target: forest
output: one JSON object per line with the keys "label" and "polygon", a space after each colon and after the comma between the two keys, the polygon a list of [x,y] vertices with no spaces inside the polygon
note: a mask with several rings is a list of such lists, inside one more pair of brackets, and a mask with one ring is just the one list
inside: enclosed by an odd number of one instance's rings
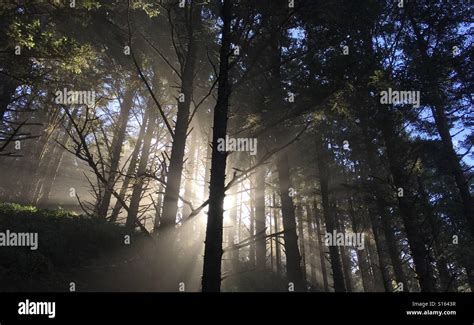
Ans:
{"label": "forest", "polygon": [[473,112],[474,68],[474,32],[472,2],[465,0],[73,0],[0,0],[0,292],[44,291],[227,292],[474,292]]}

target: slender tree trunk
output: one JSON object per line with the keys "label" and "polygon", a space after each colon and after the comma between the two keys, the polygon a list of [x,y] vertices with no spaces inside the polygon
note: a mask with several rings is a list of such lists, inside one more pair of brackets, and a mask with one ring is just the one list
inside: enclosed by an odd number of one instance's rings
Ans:
{"label": "slender tree trunk", "polygon": [[[375,200],[376,212],[372,210],[372,227],[374,230],[374,223],[378,235],[382,230],[387,250],[394,272],[397,283],[402,283],[404,291],[408,290],[408,284],[403,269],[397,241],[392,228],[389,215],[387,214],[386,205],[382,196],[383,190],[379,190],[376,183],[370,189],[370,197],[364,198],[369,207]],[[367,179],[368,175],[367,168],[371,175],[377,175],[377,151],[369,135],[368,124],[369,115],[365,114],[362,117],[362,126],[364,138],[366,160],[362,161],[361,170],[362,178]],[[388,265],[381,265],[383,277],[385,290],[392,291],[392,284],[387,269]],[[383,261],[385,262],[385,254],[381,251],[384,257]],[[375,217],[377,213],[381,218]],[[378,246],[382,246],[381,242]]]}
{"label": "slender tree trunk", "polygon": [[[385,210],[380,210],[377,205],[374,206],[373,201],[378,202],[380,193],[376,189],[377,183],[373,184],[372,183],[367,185],[369,191],[363,197],[369,216],[370,224],[376,245],[378,260],[383,287],[384,292],[392,292],[392,283],[390,273],[388,247],[382,225],[382,218],[387,218],[384,214]],[[365,159],[361,159],[360,170],[361,179],[365,181],[369,178],[369,170],[372,175],[376,175],[376,171],[375,164],[376,160],[375,149],[370,138],[368,128],[368,121],[367,114],[364,114],[361,120],[362,132],[364,136],[363,140],[364,146]],[[379,282],[374,285],[379,287]]]}
{"label": "slender tree trunk", "polygon": [[[186,167],[187,173],[187,177],[184,188],[185,188],[183,196],[185,200],[190,202],[194,202],[194,185],[196,182],[196,178],[195,174],[196,166],[195,154],[197,145],[197,133],[189,135],[191,138],[188,153]],[[184,204],[182,216],[183,220],[188,217],[192,213],[191,208],[188,204]]]}
{"label": "slender tree trunk", "polygon": [[[63,147],[66,147],[69,140],[69,135],[65,131],[59,142],[62,146],[58,145],[53,152],[52,157],[48,165],[45,177],[42,185],[42,189],[35,199],[35,203],[39,206],[46,206],[48,202],[51,190],[56,179],[61,163],[65,151]],[[66,126],[67,130],[70,130],[72,124],[70,120]],[[72,113],[73,118],[76,117],[77,109],[75,109]]]}
{"label": "slender tree trunk", "polygon": [[[321,139],[317,138],[318,155],[317,160],[319,173],[320,189],[322,201],[323,211],[326,227],[326,232],[332,234],[336,229],[336,225],[334,217],[334,212],[330,210],[329,199],[329,172],[326,149]],[[337,292],[345,292],[346,290],[341,262],[338,247],[333,245],[329,246],[329,251],[334,282],[334,290]]]}
{"label": "slender tree trunk", "polygon": [[212,146],[210,145],[208,140],[206,138],[206,149],[205,164],[205,168],[204,183],[205,181],[204,188],[204,197],[206,200],[209,196],[210,173],[211,169],[212,153]]}
{"label": "slender tree trunk", "polygon": [[445,153],[445,156],[448,157],[448,165],[453,175],[460,194],[463,205],[464,213],[468,225],[470,230],[471,237],[474,238],[474,202],[472,199],[469,189],[469,183],[460,165],[459,161],[460,161],[454,149],[446,116],[443,109],[440,105],[435,105],[432,109],[433,115],[435,119],[436,125],[441,138]]}
{"label": "slender tree trunk", "polygon": [[424,236],[421,229],[419,218],[414,214],[413,205],[413,199],[414,195],[411,191],[409,180],[409,176],[405,174],[399,157],[394,150],[396,146],[395,132],[390,116],[386,116],[383,121],[381,127],[386,146],[386,150],[389,163],[389,167],[394,181],[395,188],[403,190],[403,197],[397,195],[399,209],[403,219],[408,242],[410,247],[421,290],[425,292],[432,292],[435,288],[433,278],[432,268],[429,262],[429,253],[425,245]]}
{"label": "slender tree trunk", "polygon": [[315,232],[314,226],[312,218],[313,212],[312,214],[311,208],[309,204],[305,204],[306,216],[306,220],[308,227],[308,243],[309,247],[308,249],[310,261],[310,271],[311,281],[310,281],[313,285],[316,284],[316,261],[315,254],[317,250],[317,248],[315,238],[316,237]]}
{"label": "slender tree trunk", "polygon": [[365,237],[365,245],[368,252],[369,259],[372,273],[374,281],[374,288],[376,292],[384,292],[384,284],[381,269],[379,264],[377,248],[376,247],[375,239],[372,239],[368,233]]}
{"label": "slender tree trunk", "polygon": [[368,198],[366,202],[368,206],[368,210],[373,236],[374,234],[375,245],[378,257],[378,266],[380,269],[384,291],[388,292],[392,291],[392,287],[390,275],[389,270],[389,264],[388,257],[386,253],[386,249],[385,238],[383,237],[380,217],[375,210]]}
{"label": "slender tree trunk", "polygon": [[303,213],[301,205],[298,205],[296,209],[297,213],[298,227],[298,235],[300,247],[301,256],[301,260],[303,277],[303,281],[306,282],[306,260],[305,247],[304,240]]}
{"label": "slender tree trunk", "polygon": [[[21,157],[21,162],[18,166],[19,175],[17,175],[17,184],[14,188],[20,188],[17,199],[18,202],[24,204],[31,204],[36,187],[41,177],[41,167],[44,162],[45,153],[48,151],[48,143],[53,130],[52,130],[51,126],[55,120],[57,115],[57,110],[51,114],[47,114],[43,112],[39,112],[38,120],[48,127],[43,129],[40,136],[37,141],[31,142],[21,141],[21,148],[22,152],[28,152],[25,156]],[[20,131],[24,132],[27,130],[22,130]],[[29,172],[24,172],[26,170]]]}
{"label": "slender tree trunk", "polygon": [[279,186],[283,224],[285,248],[286,262],[287,275],[289,282],[293,283],[295,291],[304,291],[305,289],[302,269],[301,268],[301,258],[298,246],[298,240],[296,224],[295,209],[294,205],[289,193],[291,185],[290,176],[290,171],[287,152],[283,152],[280,156],[277,162],[277,168],[279,180]]}
{"label": "slender tree trunk", "polygon": [[149,156],[151,147],[151,142],[155,131],[156,121],[156,113],[154,108],[151,108],[150,115],[148,121],[147,129],[144,137],[140,160],[139,162],[135,180],[134,181],[132,193],[130,201],[129,209],[126,221],[126,228],[133,228],[136,222],[138,215],[139,206],[143,189],[144,178],[143,176],[146,171]]}
{"label": "slender tree trunk", "polygon": [[[269,241],[270,251],[270,270],[273,274],[274,268],[274,257],[273,259],[274,253],[274,249],[273,240],[271,240]],[[272,211],[270,210],[268,226],[270,231],[271,232],[273,228],[272,221]],[[274,214],[274,211],[273,212]]]}
{"label": "slender tree trunk", "polygon": [[[238,184],[232,186],[230,190],[231,202],[231,207],[229,213],[230,223],[230,228],[228,232],[228,244],[229,246],[235,243],[237,238],[236,239],[237,234],[236,230],[238,226],[237,222],[238,204]],[[238,250],[231,250],[230,255],[231,263],[233,272],[237,272],[239,265]]]}
{"label": "slender tree trunk", "polygon": [[[253,186],[253,182],[250,182],[249,197],[249,211],[250,209],[249,216],[249,237],[253,237],[255,234],[255,192]],[[256,246],[254,241],[252,241],[249,246],[249,261],[251,266],[254,267],[255,265],[256,257],[255,252]]]}
{"label": "slender tree trunk", "polygon": [[440,241],[439,235],[442,230],[439,225],[439,221],[437,220],[432,207],[430,204],[428,194],[427,194],[421,177],[418,177],[417,179],[419,187],[419,191],[424,209],[424,214],[429,225],[431,232],[433,235],[433,245],[434,247],[433,252],[435,256],[436,265],[438,272],[439,278],[440,292],[452,291],[451,288],[455,288],[455,284],[454,277],[450,273],[448,267],[448,263],[445,256],[443,251],[445,247],[443,245]]}
{"label": "slender tree trunk", "polygon": [[[445,111],[446,104],[442,95],[443,93],[440,86],[437,75],[437,71],[432,69],[432,59],[428,53],[428,45],[424,39],[419,27],[413,18],[414,17],[410,17],[411,24],[416,36],[417,45],[421,55],[422,61],[424,65],[424,76],[425,82],[429,85],[428,89],[427,100],[430,106],[441,141],[444,151],[444,155],[447,159],[448,167],[453,175],[458,188],[463,206],[464,215],[468,224],[471,240],[474,240],[474,203],[469,188],[469,182],[461,167],[460,160],[454,148],[450,132],[450,128]],[[470,278],[471,287],[474,287],[474,278]]]}
{"label": "slender tree trunk", "polygon": [[408,291],[408,284],[402,264],[400,253],[400,249],[397,244],[397,240],[393,232],[394,231],[390,223],[385,207],[381,207],[381,203],[379,198],[376,198],[376,202],[378,211],[381,211],[382,219],[381,218],[383,230],[385,237],[387,245],[388,252],[394,272],[396,282],[403,285],[403,291]]}
{"label": "slender tree trunk", "polygon": [[[281,252],[279,239],[280,238],[276,237],[274,238],[275,244],[275,248],[276,268],[277,276],[280,276],[281,272]],[[276,207],[276,195],[274,191],[272,194],[272,202],[274,214],[273,213],[274,221],[274,233],[278,233],[280,230],[278,223],[278,210]]]}
{"label": "slender tree trunk", "polygon": [[[346,288],[347,292],[353,292],[352,277],[352,273],[351,269],[352,269],[351,265],[350,252],[347,247],[343,246],[340,249],[344,275]],[[343,219],[342,221],[342,216],[338,215],[340,216],[337,218],[337,228],[339,233],[345,234],[345,227]],[[337,208],[334,204],[334,210],[337,211]]]}
{"label": "slender tree trunk", "polygon": [[100,201],[98,209],[98,216],[101,218],[106,218],[112,195],[113,188],[116,180],[121,154],[122,146],[125,138],[129,115],[133,105],[134,89],[134,83],[132,82],[127,88],[121,106],[116,128],[112,142],[111,148],[112,152],[110,154],[110,165],[107,177],[107,183],[104,187],[104,193]]}
{"label": "slender tree trunk", "polygon": [[[146,131],[146,127],[148,123],[149,115],[149,111],[148,108],[145,112],[136,143],[130,159],[129,166],[127,170],[127,176],[124,178],[119,195],[124,201],[130,183],[131,175],[135,174],[137,164],[139,160],[140,149],[141,149],[144,136]],[[121,209],[122,205],[119,200],[117,200],[111,214],[110,221],[115,222],[117,219]]]}
{"label": "slender tree trunk", "polygon": [[184,100],[179,100],[175,127],[170,160],[167,177],[167,182],[163,202],[162,221],[159,228],[173,229],[176,223],[176,219],[178,208],[178,203],[183,167],[184,158],[190,113],[190,108],[193,95],[194,74],[197,55],[197,36],[199,33],[201,22],[201,5],[195,5],[192,14],[192,22],[188,32],[190,36],[182,76],[181,93],[184,97]]}
{"label": "slender tree trunk", "polygon": [[[374,289],[371,281],[370,268],[368,261],[367,253],[365,248],[362,250],[356,249],[357,258],[363,286],[364,292],[370,292]],[[355,233],[361,233],[364,228],[361,222],[358,222],[358,218],[356,216],[354,209],[353,201],[352,197],[348,197],[349,214],[352,224],[352,228]]]}
{"label": "slender tree trunk", "polygon": [[313,205],[314,217],[316,225],[316,231],[318,246],[319,247],[320,261],[322,275],[323,283],[323,287],[325,292],[329,292],[329,284],[328,280],[326,264],[326,260],[323,243],[322,240],[322,232],[320,218],[317,213],[317,205],[316,200],[313,200]]}
{"label": "slender tree trunk", "polygon": [[159,225],[161,221],[161,213],[162,205],[163,195],[161,192],[165,191],[164,190],[163,184],[160,183],[158,190],[158,192],[155,211],[154,228],[153,232],[157,232],[159,228]]}
{"label": "slender tree trunk", "polygon": [[225,139],[227,133],[228,109],[230,92],[229,75],[229,56],[231,43],[230,39],[232,12],[232,0],[223,0],[222,15],[222,20],[223,24],[221,36],[221,40],[217,102],[214,112],[211,168],[209,206],[208,211],[208,219],[206,231],[202,286],[202,292],[220,292],[221,282],[221,261],[223,252],[222,248],[223,218],[223,206],[225,194],[225,177],[227,153],[218,151],[218,139]]}
{"label": "slender tree trunk", "polygon": [[[39,160],[38,158],[39,163],[37,166],[37,172],[30,185],[31,204],[37,205],[41,195],[45,197],[41,205],[46,207],[47,202],[52,184],[49,183],[56,177],[57,169],[62,158],[62,153],[65,149],[50,140],[53,135],[57,137],[60,135],[60,130],[54,130],[49,132],[44,132],[44,148],[40,155]],[[66,131],[59,140],[59,144],[66,145],[69,137]],[[77,115],[77,108],[75,108],[72,113],[74,119]],[[66,128],[66,130],[70,131],[71,123],[70,120]],[[43,159],[43,157],[53,157],[50,159]]]}
{"label": "slender tree trunk", "polygon": [[[265,231],[266,224],[265,207],[265,177],[266,171],[263,166],[258,169],[256,176],[255,204],[255,229],[257,234]],[[266,240],[259,240],[256,244],[256,265],[257,269],[262,270],[266,268]]]}

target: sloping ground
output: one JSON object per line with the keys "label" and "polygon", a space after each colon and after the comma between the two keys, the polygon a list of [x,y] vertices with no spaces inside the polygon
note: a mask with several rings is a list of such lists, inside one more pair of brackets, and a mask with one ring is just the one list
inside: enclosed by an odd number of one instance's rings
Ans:
{"label": "sloping ground", "polygon": [[147,290],[145,285],[150,283],[150,277],[145,276],[147,272],[147,262],[143,255],[148,250],[144,248],[149,240],[137,232],[130,235],[130,244],[125,244],[125,237],[128,233],[123,226],[112,224],[105,221],[60,210],[39,210],[35,207],[23,206],[16,204],[0,204],[0,233],[12,232],[19,233],[38,233],[38,246],[36,250],[32,250],[28,247],[0,246],[0,292],[11,291],[69,291],[70,283],[74,281],[77,291],[136,291]]}

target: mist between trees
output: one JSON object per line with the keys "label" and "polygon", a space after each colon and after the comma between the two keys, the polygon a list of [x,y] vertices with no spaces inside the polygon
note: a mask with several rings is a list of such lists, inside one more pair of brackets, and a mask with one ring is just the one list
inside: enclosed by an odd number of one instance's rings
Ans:
{"label": "mist between trees", "polygon": [[[6,270],[0,285],[16,291],[36,288],[73,290],[218,291],[323,291],[328,292],[471,291],[474,285],[474,219],[472,193],[472,79],[472,20],[468,1],[388,1],[248,0],[196,1],[1,0],[0,9],[0,231],[38,233],[39,249],[27,252],[18,247],[0,247],[0,262]],[[20,285],[22,268],[31,268],[30,281]],[[23,258],[12,265],[4,264],[21,251]],[[51,276],[38,286],[46,272]]]}

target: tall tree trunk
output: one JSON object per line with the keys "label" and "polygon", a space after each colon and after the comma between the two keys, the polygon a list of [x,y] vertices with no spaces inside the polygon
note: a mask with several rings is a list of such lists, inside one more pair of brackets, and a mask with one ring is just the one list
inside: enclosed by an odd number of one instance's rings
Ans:
{"label": "tall tree trunk", "polygon": [[397,244],[397,240],[394,234],[394,231],[390,223],[390,220],[387,214],[386,209],[382,202],[380,198],[376,198],[377,209],[382,216],[381,221],[386,241],[388,252],[394,272],[396,282],[403,285],[403,291],[409,291],[408,283],[403,269],[399,246]]}
{"label": "tall tree trunk", "polygon": [[309,247],[308,249],[310,261],[309,260],[310,266],[310,273],[311,281],[310,281],[314,286],[316,283],[316,259],[315,254],[318,248],[316,245],[316,237],[312,215],[313,215],[310,204],[305,204],[306,216],[306,220],[308,227],[308,243]]}
{"label": "tall tree trunk", "polygon": [[218,143],[219,139],[225,139],[227,133],[228,111],[229,98],[230,94],[229,73],[229,56],[231,43],[230,39],[232,12],[232,0],[223,0],[222,13],[222,22],[223,24],[221,36],[218,91],[216,106],[214,112],[211,168],[209,206],[208,211],[208,219],[206,231],[202,286],[202,292],[220,292],[221,282],[221,260],[223,252],[222,248],[223,218],[223,206],[225,194],[225,177],[227,152],[218,151]]}
{"label": "tall tree trunk", "polygon": [[132,193],[130,201],[129,209],[126,221],[126,228],[133,228],[136,222],[138,215],[139,206],[143,189],[144,178],[143,176],[146,171],[147,166],[151,147],[151,142],[155,131],[156,123],[156,113],[154,108],[147,108],[150,109],[146,132],[143,141],[143,145],[136,175],[136,179],[134,180]]}
{"label": "tall tree trunk", "polygon": [[439,234],[442,230],[436,217],[433,208],[430,204],[428,194],[427,194],[421,177],[417,178],[419,189],[419,191],[424,209],[424,213],[432,234],[433,234],[433,252],[434,254],[439,277],[440,292],[453,291],[450,289],[455,287],[454,276],[451,275],[448,267],[448,263],[445,256],[443,251],[446,247],[441,243]]}
{"label": "tall tree trunk", "polygon": [[[378,183],[365,184],[369,191],[363,197],[369,216],[369,220],[376,245],[378,260],[383,287],[384,292],[392,292],[392,283],[390,275],[388,248],[382,224],[382,218],[386,218],[385,211],[379,209],[378,205],[374,206],[373,201],[378,202],[380,199],[380,193],[377,189]],[[365,183],[369,179],[369,175],[377,175],[375,163],[377,158],[375,152],[376,152],[370,136],[369,137],[368,122],[368,115],[365,111],[361,119],[361,124],[363,136],[363,149],[364,155],[360,165],[360,174],[361,178]],[[376,282],[376,287],[380,284]],[[378,272],[374,275],[378,276]]]}
{"label": "tall tree trunk", "polygon": [[301,205],[297,205],[296,211],[297,211],[298,238],[299,240],[301,256],[301,264],[303,276],[303,281],[306,282],[306,259],[305,248],[304,239],[303,214],[302,207]]}
{"label": "tall tree trunk", "polygon": [[442,105],[434,105],[432,108],[433,115],[435,119],[436,125],[441,138],[445,153],[444,156],[448,158],[448,165],[453,175],[460,194],[461,199],[463,204],[464,214],[465,217],[470,230],[471,237],[474,238],[474,202],[472,199],[469,189],[469,183],[460,165],[459,161],[460,161],[454,149],[446,116],[441,106]]}
{"label": "tall tree trunk", "polygon": [[[255,230],[257,234],[265,232],[266,223],[265,208],[265,179],[266,169],[262,166],[257,170],[256,177],[255,202]],[[262,270],[266,268],[266,240],[260,240],[256,242],[256,265],[257,269]]]}
{"label": "tall tree trunk", "polygon": [[381,126],[383,137],[385,142],[390,171],[392,175],[394,183],[396,189],[403,189],[403,197],[397,195],[399,209],[403,219],[408,242],[410,247],[421,290],[425,292],[432,292],[435,288],[433,278],[432,268],[429,262],[429,253],[425,245],[425,242],[418,216],[415,215],[413,207],[413,199],[414,195],[409,182],[410,177],[404,171],[400,158],[395,151],[397,145],[395,137],[396,133],[390,116],[385,112],[387,116],[383,119]]}
{"label": "tall tree trunk", "polygon": [[[238,204],[238,183],[230,188],[231,203],[231,207],[229,213],[230,224],[230,228],[228,232],[228,246],[233,245],[236,241],[237,232],[236,231],[238,226],[237,222]],[[237,272],[239,265],[238,250],[232,250],[230,253],[231,264],[233,272]]]}
{"label": "tall tree trunk", "polygon": [[204,186],[204,199],[207,199],[209,196],[210,175],[211,170],[212,152],[212,147],[207,138],[206,139],[206,152],[205,161],[204,165],[205,165]]}
{"label": "tall tree trunk", "polygon": [[[185,200],[192,203],[195,201],[194,196],[194,185],[196,182],[196,165],[195,154],[197,146],[197,134],[195,133],[190,135],[191,138],[190,141],[186,163],[187,177],[184,188],[185,188],[183,196]],[[183,209],[182,216],[183,220],[188,217],[192,213],[191,208],[188,204],[184,204]]]}
{"label": "tall tree trunk", "polygon": [[[449,169],[454,177],[463,205],[463,210],[469,229],[471,240],[474,240],[474,203],[469,188],[469,182],[460,165],[460,160],[454,148],[450,131],[450,127],[446,116],[445,109],[446,105],[437,75],[437,71],[432,69],[431,63],[432,59],[428,53],[428,45],[424,39],[419,26],[416,22],[413,17],[410,17],[410,21],[416,36],[417,45],[424,65],[424,78],[429,90],[426,97],[434,118],[437,130],[440,136],[444,152],[444,157],[446,157]],[[474,278],[471,278],[471,287],[474,282]],[[474,277],[474,273],[470,275]]]}
{"label": "tall tree trunk", "polygon": [[[255,234],[255,192],[253,187],[253,182],[250,182],[250,188],[248,192],[249,194],[249,237],[253,237]],[[253,266],[254,268],[256,258],[255,253],[256,253],[255,249],[256,249],[255,241],[252,241],[249,246],[249,262],[252,268]]]}
{"label": "tall tree trunk", "polygon": [[[40,191],[34,201],[38,206],[46,206],[48,202],[51,190],[56,179],[61,163],[63,156],[65,151],[63,147],[67,147],[67,144],[69,140],[69,135],[68,133],[72,125],[71,121],[69,121],[66,127],[68,131],[64,133],[59,142],[61,146],[57,145],[53,152],[52,157],[48,166],[46,170],[46,174],[43,181],[41,193]],[[72,117],[75,118],[77,114],[77,109],[74,109],[72,113]]]}
{"label": "tall tree trunk", "polygon": [[163,200],[162,221],[160,225],[161,229],[173,229],[176,223],[179,194],[181,183],[186,142],[189,123],[190,110],[193,94],[193,88],[195,68],[197,56],[197,49],[198,41],[196,36],[200,34],[201,16],[201,5],[196,4],[192,10],[191,16],[192,18],[188,28],[189,40],[182,75],[181,93],[184,97],[184,100],[178,102],[178,107],[170,160],[167,176],[167,180],[165,192]]}
{"label": "tall tree trunk", "polygon": [[316,231],[318,246],[319,247],[320,261],[322,275],[323,283],[323,287],[325,292],[329,292],[329,284],[328,280],[326,264],[326,260],[322,238],[323,238],[322,233],[320,218],[317,213],[318,209],[317,206],[316,199],[314,199],[313,204],[314,217],[316,225]]}
{"label": "tall tree trunk", "polygon": [[[351,264],[350,252],[347,247],[343,246],[340,249],[344,275],[346,288],[347,292],[353,292]],[[336,217],[337,223],[337,228],[339,233],[345,234],[345,227],[344,222],[341,215],[338,216],[340,217]],[[337,207],[335,204],[333,207],[335,211],[337,211]]]}
{"label": "tall tree trunk", "polygon": [[[145,136],[146,131],[146,127],[148,123],[150,110],[146,109],[134,149],[132,153],[127,171],[127,175],[124,179],[119,193],[120,197],[124,200],[130,183],[131,175],[135,174],[137,164],[139,160],[140,148],[141,150],[143,140]],[[121,209],[122,205],[119,200],[117,200],[111,214],[110,221],[115,222],[117,219]]]}
{"label": "tall tree trunk", "polygon": [[[54,130],[52,127],[56,120],[58,115],[58,110],[56,110],[52,113],[47,114],[42,111],[34,114],[38,114],[37,120],[46,126],[41,132],[39,138],[33,142],[21,141],[22,151],[28,153],[21,157],[21,161],[18,165],[19,174],[17,175],[17,184],[14,188],[20,188],[17,198],[18,203],[27,204],[31,204],[36,187],[36,186],[41,178],[41,167],[45,162],[44,158],[49,148],[49,140]],[[21,132],[26,132],[27,130],[22,129]]]}
{"label": "tall tree trunk", "polygon": [[368,233],[365,237],[365,245],[367,249],[373,277],[374,281],[374,288],[376,292],[384,292],[384,284],[381,270],[379,262],[377,249],[375,239],[372,239]]}
{"label": "tall tree trunk", "polygon": [[[274,269],[274,258],[273,260],[274,253],[274,249],[273,240],[271,240],[269,241],[270,251],[270,272],[273,273]],[[271,234],[271,232],[273,228],[272,219],[272,214],[275,212],[271,210],[270,210],[268,226]]]}
{"label": "tall tree trunk", "polygon": [[283,151],[278,159],[277,164],[277,168],[279,180],[279,187],[283,224],[286,262],[287,276],[289,282],[293,283],[295,291],[304,291],[305,289],[303,274],[301,267],[301,258],[298,246],[298,240],[295,213],[295,208],[289,192],[291,187],[289,162],[287,153]]}
{"label": "tall tree trunk", "polygon": [[117,175],[121,154],[122,146],[125,138],[128,119],[133,104],[134,90],[135,92],[134,82],[127,86],[121,106],[114,135],[111,146],[110,161],[107,178],[107,182],[104,187],[104,192],[99,204],[98,211],[98,217],[106,219],[112,195],[113,188],[116,181]]}
{"label": "tall tree trunk", "polygon": [[[275,244],[275,248],[276,268],[277,276],[280,276],[281,272],[281,252],[279,239],[280,238],[276,237],[274,238]],[[274,224],[274,233],[278,233],[280,230],[280,228],[278,224],[278,210],[276,207],[276,195],[274,191],[272,194],[272,200]]]}
{"label": "tall tree trunk", "polygon": [[156,202],[155,212],[154,227],[153,231],[154,233],[158,231],[160,222],[161,222],[161,213],[163,196],[162,192],[164,191],[164,187],[163,184],[160,183],[158,188],[158,192]]}
{"label": "tall tree trunk", "polygon": [[[382,196],[383,191],[376,183],[369,186],[370,196],[365,198],[366,204],[370,207],[375,200],[376,211],[372,210],[371,215],[371,221],[373,232],[375,227],[377,234],[377,240],[380,236],[378,234],[383,232],[385,238],[384,242],[394,271],[395,278],[397,283],[402,283],[404,291],[408,290],[408,284],[403,269],[397,241],[392,228],[389,215],[387,214],[386,205]],[[364,138],[365,152],[365,159],[362,160],[361,169],[362,178],[367,179],[368,175],[377,175],[377,150],[372,142],[372,138],[369,134],[368,126],[369,116],[365,111],[362,117],[362,130]],[[381,265],[384,286],[386,291],[392,291],[392,285],[387,269],[388,265]],[[386,264],[385,255],[385,249],[380,251],[383,257],[382,261]],[[378,246],[385,247],[381,242]],[[379,214],[380,218],[375,215]]]}
{"label": "tall tree trunk", "polygon": [[[319,173],[320,189],[322,201],[323,211],[326,227],[326,232],[332,234],[336,229],[336,225],[333,211],[330,210],[329,201],[329,169],[328,164],[327,151],[322,140],[317,136],[316,143],[318,154],[317,160]],[[334,290],[337,292],[345,292],[346,290],[341,262],[338,247],[333,245],[329,246],[329,252],[334,283]]]}
{"label": "tall tree trunk", "polygon": [[388,292],[392,291],[392,287],[389,269],[389,264],[388,257],[386,253],[387,249],[386,248],[385,239],[383,236],[380,216],[376,213],[375,209],[371,203],[370,199],[366,199],[366,203],[368,206],[368,210],[372,232],[374,236],[375,243],[378,259],[378,266],[380,270],[381,274],[384,291]]}
{"label": "tall tree trunk", "polygon": [[[364,292],[369,292],[374,291],[373,285],[371,281],[370,268],[368,261],[367,253],[365,248],[362,250],[356,249],[357,258]],[[362,222],[360,222],[356,216],[354,209],[353,201],[352,197],[348,197],[349,214],[352,224],[352,228],[355,233],[362,233],[364,228]]]}

